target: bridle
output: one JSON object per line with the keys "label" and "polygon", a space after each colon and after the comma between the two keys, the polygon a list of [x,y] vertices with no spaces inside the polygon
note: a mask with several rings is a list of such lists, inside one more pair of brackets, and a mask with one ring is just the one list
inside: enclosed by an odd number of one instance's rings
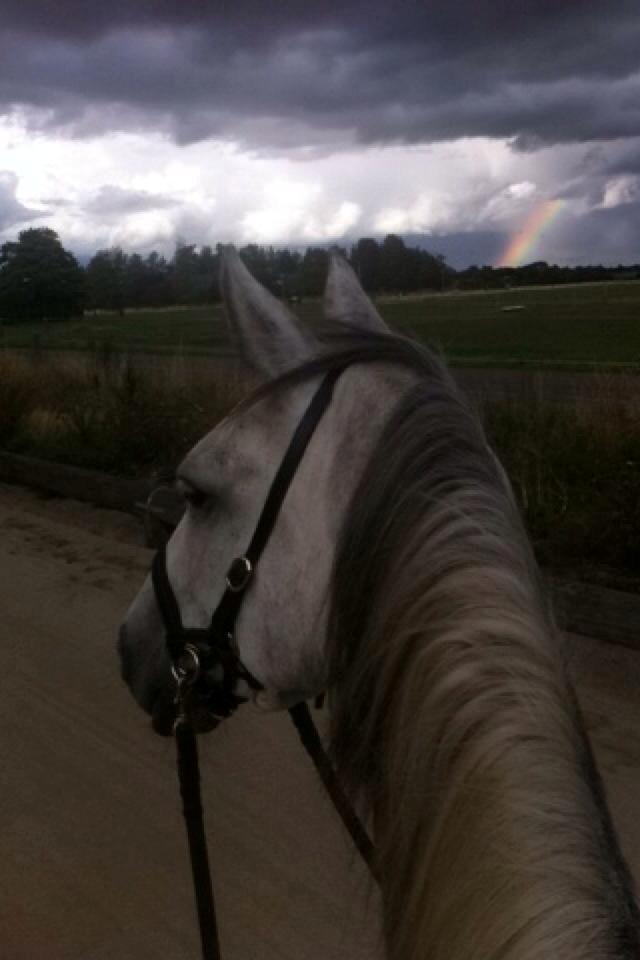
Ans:
{"label": "bridle", "polygon": [[[200,799],[198,761],[193,715],[195,705],[211,719],[214,725],[231,715],[246,698],[237,692],[240,680],[258,692],[263,687],[241,662],[235,640],[235,625],[245,595],[274,526],[292,480],[316,429],[331,401],[335,383],[345,367],[336,367],[325,375],[297,426],[271,485],[253,534],[245,552],[232,561],[226,575],[226,588],[206,628],[184,628],[179,605],[168,576],[165,546],[159,549],[152,563],[152,583],[165,630],[165,638],[175,680],[177,717],[174,726],[178,755],[178,767],[200,928],[203,960],[216,960],[220,957],[212,887]],[[369,838],[341,789],[305,702],[288,710],[298,732],[359,851],[372,870],[373,848]]]}

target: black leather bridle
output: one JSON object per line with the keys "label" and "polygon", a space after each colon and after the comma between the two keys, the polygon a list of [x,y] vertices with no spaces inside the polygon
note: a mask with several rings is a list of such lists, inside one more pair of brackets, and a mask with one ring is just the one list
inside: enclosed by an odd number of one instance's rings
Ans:
{"label": "black leather bridle", "polygon": [[[197,750],[192,713],[195,705],[216,724],[231,714],[246,698],[238,693],[239,680],[255,691],[263,687],[241,662],[235,641],[235,625],[245,594],[251,583],[256,567],[273,529],[289,487],[314,432],[331,401],[336,381],[344,368],[338,367],[327,373],[312,398],[294,433],[271,485],[253,534],[245,552],[231,563],[226,576],[226,588],[206,628],[190,628],[183,626],[180,608],[168,576],[165,546],[158,550],[152,563],[152,582],[165,630],[166,642],[175,680],[177,717],[174,727],[177,745],[179,778],[190,851],[201,938],[203,960],[217,960],[220,956],[212,888],[200,798]],[[371,868],[373,849],[368,836],[340,788],[305,703],[300,703],[289,710],[297,730],[358,849]]]}
{"label": "black leather bridle", "polygon": [[244,553],[233,560],[226,574],[226,588],[206,628],[184,628],[179,605],[167,573],[166,548],[162,547],[155,555],[152,567],[152,581],[158,606],[163,620],[167,647],[177,679],[182,681],[217,720],[228,717],[245,698],[237,696],[236,690],[239,680],[243,680],[254,690],[261,690],[261,685],[241,663],[235,643],[235,624],[246,592],[252,580],[257,565],[275,524],[290,485],[316,428],[330,403],[335,383],[342,370],[336,369],[325,375],[296,429],[273,480],[251,539]]}

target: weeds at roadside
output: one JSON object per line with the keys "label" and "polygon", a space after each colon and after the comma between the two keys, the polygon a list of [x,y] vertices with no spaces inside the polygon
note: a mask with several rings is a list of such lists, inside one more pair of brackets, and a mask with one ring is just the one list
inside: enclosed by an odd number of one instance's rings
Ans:
{"label": "weeds at roadside", "polygon": [[[122,475],[138,475],[171,472],[185,453],[249,391],[251,382],[232,373],[230,364],[221,365],[218,375],[198,370],[183,357],[144,367],[111,347],[102,347],[88,358],[79,356],[62,361],[42,353],[33,358],[0,353],[0,448]],[[640,575],[640,403],[637,387],[618,375],[592,382],[592,393],[573,405],[549,403],[539,394],[516,401],[507,399],[485,405],[483,415],[489,439],[508,472],[541,563],[547,567],[607,567],[636,578]]]}
{"label": "weeds at roadside", "polygon": [[36,383],[33,377],[29,375],[25,366],[13,360],[9,361],[4,357],[0,355],[0,447],[10,447],[23,429],[25,423],[36,403]]}
{"label": "weeds at roadside", "polygon": [[134,367],[126,356],[100,351],[93,355],[89,363],[31,363],[28,359],[0,357],[0,446],[11,451],[126,475],[171,471],[191,446],[232,408],[245,393],[247,386],[237,381],[214,380],[205,391],[201,383],[166,382]]}
{"label": "weeds at roadside", "polygon": [[637,577],[640,573],[640,407],[636,399],[612,395],[604,388],[597,396],[577,402],[575,406],[553,405],[540,400],[493,404],[485,407],[485,424],[490,441],[506,469],[521,507],[540,562],[549,568],[571,565],[577,569],[589,566],[611,567]]}

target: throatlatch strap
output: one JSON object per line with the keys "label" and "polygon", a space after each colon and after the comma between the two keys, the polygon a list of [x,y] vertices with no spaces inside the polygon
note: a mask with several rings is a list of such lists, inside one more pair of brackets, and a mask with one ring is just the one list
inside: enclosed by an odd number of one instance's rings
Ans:
{"label": "throatlatch strap", "polygon": [[340,784],[335,771],[325,751],[306,702],[300,702],[288,710],[302,743],[313,762],[325,788],[360,854],[367,865],[373,877],[377,880],[374,862],[375,847],[350,803]]}

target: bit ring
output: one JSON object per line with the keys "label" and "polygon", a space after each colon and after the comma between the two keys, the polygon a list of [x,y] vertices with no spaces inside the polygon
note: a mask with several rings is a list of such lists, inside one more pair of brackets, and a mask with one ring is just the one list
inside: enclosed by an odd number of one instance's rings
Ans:
{"label": "bit ring", "polygon": [[186,684],[190,685],[195,682],[200,672],[200,659],[198,649],[192,644],[186,644],[182,652],[178,663],[173,663],[171,667],[171,672],[179,687]]}

